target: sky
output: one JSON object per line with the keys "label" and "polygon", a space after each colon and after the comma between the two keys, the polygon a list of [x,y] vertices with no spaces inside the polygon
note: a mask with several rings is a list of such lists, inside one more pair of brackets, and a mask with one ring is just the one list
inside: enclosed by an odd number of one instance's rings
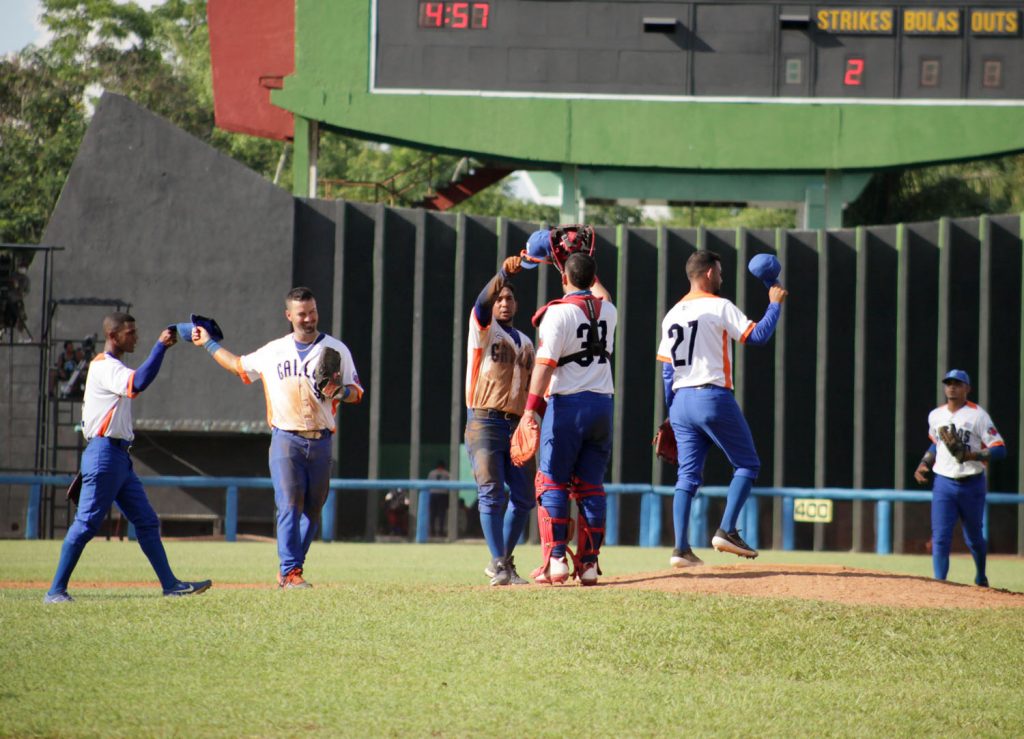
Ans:
{"label": "sky", "polygon": [[[43,44],[46,39],[44,31],[37,19],[41,13],[41,4],[39,0],[0,0],[0,56],[18,51],[30,43]],[[135,0],[145,8],[160,4],[163,0]]]}

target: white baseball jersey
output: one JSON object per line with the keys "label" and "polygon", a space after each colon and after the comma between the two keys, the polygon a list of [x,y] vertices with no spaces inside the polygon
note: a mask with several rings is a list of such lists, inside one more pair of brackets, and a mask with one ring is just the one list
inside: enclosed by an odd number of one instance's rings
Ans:
{"label": "white baseball jersey", "polygon": [[239,357],[236,371],[246,384],[262,378],[267,405],[267,418],[269,426],[288,431],[311,431],[327,429],[335,431],[335,414],[340,400],[324,398],[315,388],[313,376],[324,347],[331,347],[341,355],[341,373],[343,384],[355,386],[359,395],[363,392],[350,351],[342,342],[326,334],[321,334],[302,357],[292,334],[270,342],[254,352]]}
{"label": "white baseball jersey", "polygon": [[86,441],[101,435],[130,441],[134,438],[131,405],[131,399],[137,395],[133,390],[134,371],[110,354],[100,353],[90,362],[85,386],[82,413],[82,430]]}
{"label": "white baseball jersey", "polygon": [[[586,349],[590,322],[585,309],[570,303],[559,303],[548,306],[538,329],[537,362],[555,367],[546,395],[567,395],[583,392],[592,392],[610,395],[614,393],[610,357],[590,357],[558,366],[559,359]],[[617,322],[617,310],[609,300],[595,301],[595,307],[599,301],[601,308],[597,321],[600,338],[606,342],[606,350],[609,355],[614,351],[614,335]]]}
{"label": "white baseball jersey", "polygon": [[956,433],[969,450],[976,452],[988,447],[1003,446],[1004,442],[987,412],[975,403],[967,401],[966,405],[952,413],[945,404],[931,411],[928,418],[929,437],[936,446],[936,460],[933,466],[933,472],[948,478],[960,478],[978,474],[985,470],[984,463],[975,459],[959,464],[939,437],[939,427],[954,425]]}
{"label": "white baseball jersey", "polygon": [[[470,318],[468,336],[468,353],[466,383],[466,403],[468,408],[491,409],[522,416],[525,406],[535,353],[532,341],[524,334],[511,327],[505,329],[493,318],[487,326],[481,326],[477,320],[476,311],[472,310]],[[511,332],[515,333],[519,340],[518,345]]]}
{"label": "white baseball jersey", "polygon": [[674,372],[672,388],[694,387],[711,384],[732,390],[733,340],[744,343],[756,325],[729,300],[706,292],[691,291],[669,310],[662,322],[657,359],[673,366]]}

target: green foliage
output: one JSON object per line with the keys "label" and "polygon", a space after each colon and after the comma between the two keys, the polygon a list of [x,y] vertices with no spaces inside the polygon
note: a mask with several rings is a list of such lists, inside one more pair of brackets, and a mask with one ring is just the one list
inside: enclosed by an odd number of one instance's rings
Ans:
{"label": "green foliage", "polygon": [[[313,545],[308,572],[317,585],[309,591],[278,592],[270,587],[276,559],[274,543],[167,543],[170,560],[182,575],[214,577],[216,584],[206,595],[180,600],[162,599],[156,589],[72,589],[77,603],[43,607],[41,590],[0,590],[2,734],[16,735],[81,735],[564,736],[577,726],[594,736],[764,735],[801,736],[1020,735],[1024,730],[1024,695],[1019,688],[1024,608],[977,611],[881,608],[800,601],[565,587],[487,588],[481,570],[488,557],[483,545]],[[75,579],[153,580],[137,544],[94,540],[86,550]],[[6,579],[52,574],[61,542],[0,542]],[[611,547],[602,562],[616,573],[657,570],[667,563],[668,550]],[[793,557],[862,566],[875,559],[927,571],[928,558],[792,553]],[[224,582],[267,582],[265,589],[230,589]],[[540,550],[524,547],[519,559],[533,563]],[[1006,573],[1021,569],[1015,561],[995,561]]]}
{"label": "green foliage", "polygon": [[986,214],[1024,211],[1024,156],[1019,154],[983,161],[883,172],[875,175],[859,198],[848,207],[844,215],[844,226],[884,224],[932,220],[942,217],[968,217]]}

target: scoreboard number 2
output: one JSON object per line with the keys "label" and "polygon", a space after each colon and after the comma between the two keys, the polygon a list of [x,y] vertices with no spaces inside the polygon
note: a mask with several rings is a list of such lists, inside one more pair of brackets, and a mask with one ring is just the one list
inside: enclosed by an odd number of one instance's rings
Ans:
{"label": "scoreboard number 2", "polygon": [[844,78],[844,85],[849,86],[858,87],[862,85],[865,65],[865,60],[861,57],[849,57],[846,61],[846,66]]}
{"label": "scoreboard number 2", "polygon": [[794,500],[793,519],[797,522],[824,523],[831,523],[833,519],[833,501],[830,499],[804,499],[798,498]]}

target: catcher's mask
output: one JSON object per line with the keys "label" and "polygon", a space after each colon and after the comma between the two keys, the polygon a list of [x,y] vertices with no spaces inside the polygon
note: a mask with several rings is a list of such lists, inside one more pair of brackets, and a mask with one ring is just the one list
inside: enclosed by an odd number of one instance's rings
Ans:
{"label": "catcher's mask", "polygon": [[571,254],[579,252],[592,257],[595,247],[595,235],[592,227],[580,224],[568,224],[552,228],[550,234],[550,248],[552,262],[560,272],[564,271],[565,262]]}

